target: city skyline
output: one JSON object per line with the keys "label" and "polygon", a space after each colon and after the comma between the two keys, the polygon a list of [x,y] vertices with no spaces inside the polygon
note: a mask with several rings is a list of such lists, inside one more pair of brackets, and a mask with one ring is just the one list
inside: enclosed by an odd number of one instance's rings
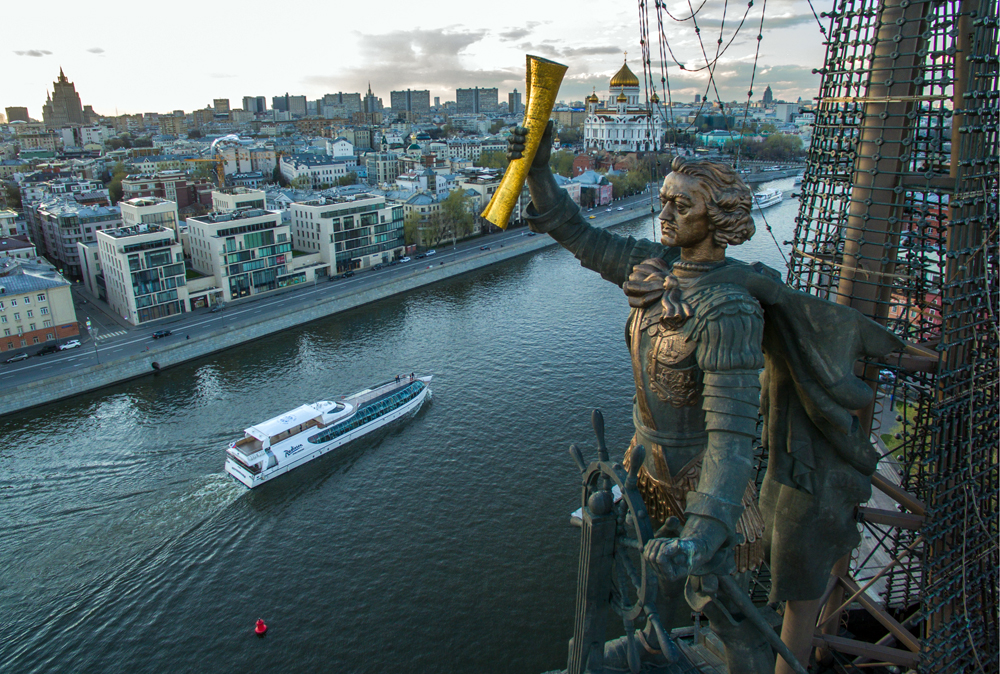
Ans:
{"label": "city skyline", "polygon": [[[0,93],[0,106],[26,106],[33,118],[39,119],[45,98],[62,67],[84,101],[102,115],[201,109],[217,98],[227,98],[238,108],[244,96],[304,95],[311,101],[327,93],[367,91],[368,85],[388,104],[390,90],[425,89],[443,101],[453,101],[458,87],[497,87],[503,101],[512,89],[524,90],[524,53],[551,58],[570,66],[559,97],[567,101],[581,100],[594,89],[606,91],[608,78],[620,67],[625,51],[631,68],[642,77],[638,23],[635,7],[584,0],[573,5],[571,21],[568,6],[540,6],[517,0],[506,4],[502,13],[447,11],[447,17],[410,16],[411,6],[391,0],[380,14],[377,29],[368,29],[372,22],[349,8],[337,11],[336,25],[358,27],[332,30],[336,37],[305,40],[268,32],[273,4],[245,2],[239,13],[184,2],[170,15],[135,5],[119,12],[108,5],[100,31],[88,32],[93,8],[74,5],[62,8],[53,21],[39,22],[29,9],[19,6],[7,10],[12,24],[22,27],[0,54],[0,66],[9,76]],[[819,27],[806,2],[799,0],[773,0],[768,4],[755,80],[755,101],[769,83],[778,99],[812,98],[816,93],[823,49]],[[745,100],[752,69],[761,7],[750,8],[743,28],[719,61],[716,80],[722,100]],[[668,67],[672,93],[683,101],[705,93],[708,72],[690,72],[705,65],[691,21],[664,27],[675,56],[690,70]],[[724,24],[722,35],[726,47],[745,10],[722,18],[722,1],[711,0],[696,17],[710,56]],[[282,15],[289,28],[324,26],[310,20],[327,8],[316,5],[316,10]],[[162,36],[182,35],[151,48],[150,29]],[[680,19],[690,14],[685,3],[671,3],[671,12]],[[654,79],[659,81],[659,63],[653,58]],[[510,17],[532,17],[517,26]],[[650,17],[651,31],[656,29],[656,15]]]}

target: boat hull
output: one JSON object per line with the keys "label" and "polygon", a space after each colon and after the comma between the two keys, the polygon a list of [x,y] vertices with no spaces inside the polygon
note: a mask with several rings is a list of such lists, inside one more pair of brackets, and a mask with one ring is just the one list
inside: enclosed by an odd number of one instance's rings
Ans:
{"label": "boat hull", "polygon": [[[416,413],[430,394],[430,388],[425,386],[415,397],[399,407],[361,426],[345,433],[326,443],[311,448],[293,460],[270,469],[265,469],[255,474],[243,467],[227,454],[224,470],[240,483],[249,488],[253,489],[298,467],[330,452],[352,441],[360,438],[409,414]],[[315,428],[289,439],[289,442],[307,442],[306,437],[315,433]]]}

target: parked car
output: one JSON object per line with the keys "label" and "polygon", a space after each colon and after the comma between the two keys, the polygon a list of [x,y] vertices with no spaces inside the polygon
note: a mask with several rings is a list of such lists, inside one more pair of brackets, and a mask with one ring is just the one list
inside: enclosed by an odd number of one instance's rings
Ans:
{"label": "parked car", "polygon": [[416,256],[416,259],[423,259],[427,257],[427,254],[425,253],[421,253]]}
{"label": "parked car", "polygon": [[215,313],[220,312],[224,310],[226,306],[224,303],[218,303],[213,306],[210,311],[211,313]]}
{"label": "parked car", "polygon": [[59,350],[66,350],[79,347],[81,346],[81,341],[73,339],[59,346]]}
{"label": "parked car", "polygon": [[168,329],[159,330],[154,332],[151,336],[155,339],[166,337],[172,334],[172,331]]}
{"label": "parked car", "polygon": [[410,262],[412,258],[408,257],[404,257],[399,260],[401,263]]}
{"label": "parked car", "polygon": [[389,261],[389,266],[394,266],[399,264],[399,260],[394,260],[396,259]]}
{"label": "parked car", "polygon": [[59,347],[55,345],[47,345],[38,351],[35,355],[38,356],[43,356],[58,352],[59,351]]}
{"label": "parked car", "polygon": [[20,353],[8,358],[3,362],[7,363],[13,363],[28,359],[29,357],[27,353]]}
{"label": "parked car", "polygon": [[355,272],[353,270],[349,270],[342,274],[343,278],[349,278],[354,276]]}
{"label": "parked car", "polygon": [[434,249],[432,249],[426,252],[427,257],[428,256],[430,256],[436,254],[436,250]]}

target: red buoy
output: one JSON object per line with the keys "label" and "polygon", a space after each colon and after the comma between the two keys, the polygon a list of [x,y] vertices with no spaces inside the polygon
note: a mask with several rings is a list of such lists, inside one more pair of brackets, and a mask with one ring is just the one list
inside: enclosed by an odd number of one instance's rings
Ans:
{"label": "red buoy", "polygon": [[266,625],[262,619],[258,619],[254,630],[258,637],[263,637],[266,633],[267,629]]}

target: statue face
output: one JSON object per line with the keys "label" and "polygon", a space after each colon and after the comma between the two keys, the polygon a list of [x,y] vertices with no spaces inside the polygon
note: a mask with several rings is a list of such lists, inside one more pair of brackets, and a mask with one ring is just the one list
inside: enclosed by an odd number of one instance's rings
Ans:
{"label": "statue face", "polygon": [[665,245],[674,247],[691,248],[703,243],[712,236],[712,229],[706,209],[706,198],[699,179],[675,171],[667,176],[660,191],[660,200],[663,207],[659,217],[661,225],[661,242]]}

